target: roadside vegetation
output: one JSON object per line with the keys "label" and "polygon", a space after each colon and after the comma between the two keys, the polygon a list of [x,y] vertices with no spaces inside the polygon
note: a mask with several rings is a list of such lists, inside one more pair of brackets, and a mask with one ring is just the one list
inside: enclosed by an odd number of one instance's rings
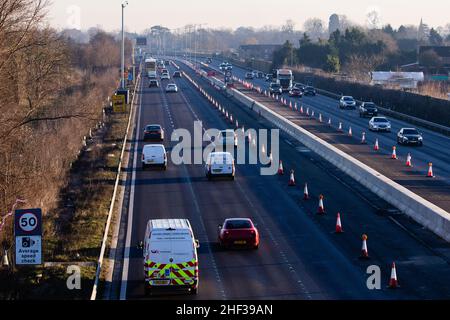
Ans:
{"label": "roadside vegetation", "polygon": [[[114,115],[104,112],[108,99],[118,86],[120,62],[120,44],[115,35],[96,30],[86,36],[86,41],[80,42],[47,26],[46,13],[48,3],[44,0],[0,0],[0,93],[2,97],[0,104],[0,197],[0,222],[5,218],[6,224],[0,232],[1,254],[8,248],[10,262],[13,239],[12,217],[6,218],[17,198],[26,201],[21,207],[41,207],[44,214],[44,261],[58,264],[38,268],[16,269],[0,269],[0,299],[31,298],[86,298],[90,290],[110,202],[123,138],[128,118],[126,114]],[[82,269],[83,281],[82,290],[68,291],[66,287],[66,268],[62,263],[75,263],[88,262]],[[126,43],[126,56],[131,57],[131,43]]]}

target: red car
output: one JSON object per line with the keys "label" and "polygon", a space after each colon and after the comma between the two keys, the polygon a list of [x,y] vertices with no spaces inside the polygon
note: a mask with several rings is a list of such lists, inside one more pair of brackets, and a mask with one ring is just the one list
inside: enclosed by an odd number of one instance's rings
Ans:
{"label": "red car", "polygon": [[258,249],[260,242],[259,232],[251,220],[246,218],[235,218],[225,220],[224,224],[219,226],[219,232],[218,239],[220,244],[222,248],[241,247]]}
{"label": "red car", "polygon": [[302,97],[303,95],[303,94],[302,90],[296,87],[292,88],[289,92],[289,96],[292,97]]}

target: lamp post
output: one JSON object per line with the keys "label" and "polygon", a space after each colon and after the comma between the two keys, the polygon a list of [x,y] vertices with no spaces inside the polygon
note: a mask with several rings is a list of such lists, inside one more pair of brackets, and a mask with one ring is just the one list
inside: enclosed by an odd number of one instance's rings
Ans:
{"label": "lamp post", "polygon": [[125,44],[124,25],[124,10],[127,5],[128,5],[128,1],[124,1],[121,6],[122,8],[122,39],[121,58],[121,89],[124,89],[125,87]]}

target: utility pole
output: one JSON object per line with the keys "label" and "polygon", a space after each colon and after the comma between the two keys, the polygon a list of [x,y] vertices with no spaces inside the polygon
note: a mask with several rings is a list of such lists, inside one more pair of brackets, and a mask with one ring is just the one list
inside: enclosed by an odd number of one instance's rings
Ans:
{"label": "utility pole", "polygon": [[124,10],[127,5],[128,5],[128,1],[124,1],[121,6],[122,6],[122,39],[121,58],[121,89],[124,89],[125,87],[125,44],[124,25]]}

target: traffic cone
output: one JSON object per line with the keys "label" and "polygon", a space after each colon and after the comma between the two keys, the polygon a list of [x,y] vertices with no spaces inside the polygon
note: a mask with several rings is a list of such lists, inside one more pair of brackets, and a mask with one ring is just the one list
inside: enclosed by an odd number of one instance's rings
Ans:
{"label": "traffic cone", "polygon": [[338,130],[339,132],[343,132],[342,126],[342,122],[339,122],[339,126]]}
{"label": "traffic cone", "polygon": [[309,107],[307,107],[306,111],[306,115],[309,116]]}
{"label": "traffic cone", "polygon": [[265,145],[263,143],[261,150],[261,152],[264,156],[266,153]]}
{"label": "traffic cone", "polygon": [[289,106],[291,110],[293,109],[292,102],[293,101],[290,101]]}
{"label": "traffic cone", "polygon": [[231,113],[230,117],[229,121],[230,119],[230,123],[231,123],[235,122],[233,120],[233,116]]}
{"label": "traffic cone", "polygon": [[290,177],[289,181],[288,186],[294,186],[296,185],[295,180],[294,174],[294,170],[291,170]]}
{"label": "traffic cone", "polygon": [[376,151],[378,151],[379,150],[379,146],[378,137],[375,142],[374,149]]}
{"label": "traffic cone", "polygon": [[324,214],[325,212],[323,201],[324,197],[325,196],[321,195],[319,197],[319,204],[317,213],[320,214]]}
{"label": "traffic cone", "polygon": [[348,136],[352,137],[352,130],[351,126],[349,127]]}
{"label": "traffic cone", "polygon": [[366,133],[364,132],[362,132],[362,135],[361,144],[367,144],[366,139]]}
{"label": "traffic cone", "polygon": [[314,117],[315,116],[315,112],[316,111],[312,110],[311,115],[311,117]]}
{"label": "traffic cone", "polygon": [[361,254],[360,258],[363,259],[369,259],[368,249],[367,248],[367,240],[368,238],[366,234],[363,234],[362,237],[362,245]]}
{"label": "traffic cone", "polygon": [[323,114],[319,114],[319,122],[322,123],[323,122],[322,115]]}
{"label": "traffic cone", "polygon": [[298,111],[298,107],[296,102],[294,105],[295,112],[296,111]]}
{"label": "traffic cone", "polygon": [[248,131],[248,136],[247,134],[248,140],[250,143],[252,140],[252,136],[250,131]]}
{"label": "traffic cone", "polygon": [[252,146],[255,147],[256,147],[256,140],[254,137],[252,140]]}
{"label": "traffic cone", "polygon": [[278,175],[284,175],[284,173],[283,164],[281,160],[280,160],[278,172]]}
{"label": "traffic cone", "polygon": [[393,289],[399,287],[397,277],[395,261],[394,263],[393,261],[391,269],[391,274],[389,282],[389,288]]}
{"label": "traffic cone", "polygon": [[304,112],[303,106],[301,105],[300,109],[300,113],[303,114]]}
{"label": "traffic cone", "polygon": [[237,130],[238,126],[239,128],[239,123],[237,119],[236,120],[235,126]]}
{"label": "traffic cone", "polygon": [[427,177],[435,178],[434,177],[432,166],[432,163],[429,163],[429,167],[427,175]]}
{"label": "traffic cone", "polygon": [[412,167],[412,158],[410,153],[408,153],[406,162],[406,166],[408,167]]}
{"label": "traffic cone", "polygon": [[269,166],[273,165],[272,164],[273,159],[272,152],[270,152],[269,159]]}
{"label": "traffic cone", "polygon": [[391,159],[395,159],[396,160],[397,159],[396,148],[397,147],[393,146],[393,151],[392,152]]}
{"label": "traffic cone", "polygon": [[340,213],[337,214],[336,228],[335,233],[343,233],[343,229],[342,227]]}
{"label": "traffic cone", "polygon": [[332,122],[331,118],[330,117],[328,121],[328,126],[330,126],[331,128]]}
{"label": "traffic cone", "polygon": [[309,200],[309,194],[308,187],[307,183],[305,183],[304,190],[304,200]]}

